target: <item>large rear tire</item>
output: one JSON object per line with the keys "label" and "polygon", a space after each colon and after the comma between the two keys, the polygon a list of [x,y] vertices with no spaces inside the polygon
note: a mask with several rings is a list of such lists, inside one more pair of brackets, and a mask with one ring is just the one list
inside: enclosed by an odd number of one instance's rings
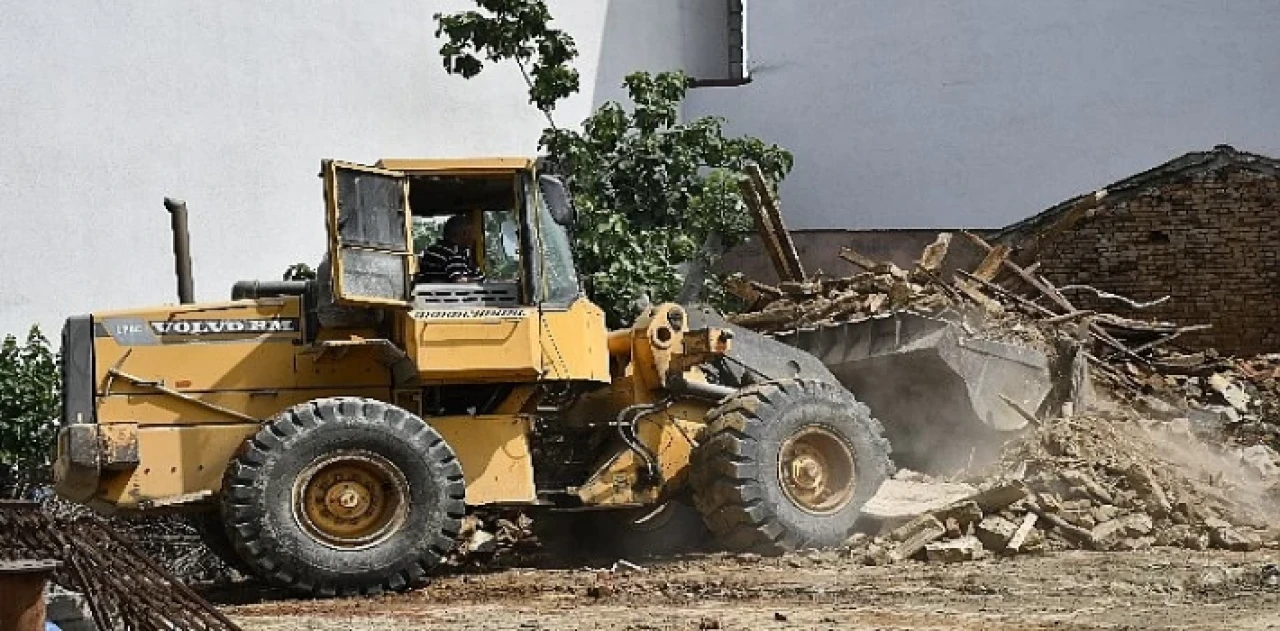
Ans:
{"label": "large rear tire", "polygon": [[228,567],[233,569],[242,574],[248,575],[252,572],[236,551],[226,531],[226,524],[219,510],[214,510],[201,512],[190,515],[189,520],[199,536],[206,549]]}
{"label": "large rear tire", "polygon": [[708,414],[708,438],[692,453],[691,483],[697,508],[720,544],[732,550],[775,554],[795,549],[838,545],[847,539],[863,506],[873,496],[891,472],[888,443],[879,422],[872,418],[867,408],[842,388],[821,381],[783,380],[744,388]]}
{"label": "large rear tire", "polygon": [[321,596],[348,595],[401,591],[422,583],[429,571],[443,560],[455,545],[464,512],[464,479],[458,459],[443,438],[420,418],[400,408],[375,400],[345,397],[317,400],[290,408],[267,422],[231,465],[224,484],[223,512],[230,541],[252,572],[270,583]]}

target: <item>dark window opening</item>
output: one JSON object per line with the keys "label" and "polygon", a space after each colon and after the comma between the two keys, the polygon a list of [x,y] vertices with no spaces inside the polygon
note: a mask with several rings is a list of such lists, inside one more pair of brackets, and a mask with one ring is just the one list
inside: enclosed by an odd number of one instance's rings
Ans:
{"label": "dark window opening", "polygon": [[709,41],[711,48],[722,48],[722,52],[713,53],[715,59],[706,62],[710,67],[695,68],[695,76],[690,79],[690,87],[732,87],[744,85],[751,82],[748,65],[747,42],[747,9],[745,0],[722,0],[718,8],[710,9],[714,5],[707,3],[704,10],[714,10],[720,12],[724,19],[723,30],[716,28],[714,33],[701,33],[698,38],[705,46]]}
{"label": "dark window opening", "polygon": [[1167,244],[1171,242],[1170,235],[1166,232],[1157,230],[1155,231],[1150,231],[1148,235],[1148,242],[1155,244]]}

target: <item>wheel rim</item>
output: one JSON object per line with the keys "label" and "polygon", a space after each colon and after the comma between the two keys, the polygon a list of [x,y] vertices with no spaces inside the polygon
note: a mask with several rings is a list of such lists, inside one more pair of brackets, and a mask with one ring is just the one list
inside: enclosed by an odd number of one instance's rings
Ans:
{"label": "wheel rim", "polygon": [[400,469],[383,457],[373,453],[361,451],[344,451],[320,457],[298,476],[293,487],[293,516],[306,533],[320,543],[339,549],[361,549],[375,546],[395,534],[406,522],[408,503],[408,483]]}
{"label": "wheel rim", "polygon": [[790,501],[803,511],[814,514],[828,514],[838,512],[852,500],[857,478],[855,462],[848,444],[834,432],[820,426],[809,426],[797,431],[781,447],[779,461],[779,476],[784,493]]}

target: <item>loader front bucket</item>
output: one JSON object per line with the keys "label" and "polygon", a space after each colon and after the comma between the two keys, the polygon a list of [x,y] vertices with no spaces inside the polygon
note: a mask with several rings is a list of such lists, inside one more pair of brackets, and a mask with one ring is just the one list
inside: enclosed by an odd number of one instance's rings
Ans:
{"label": "loader front bucket", "polygon": [[1001,434],[1027,426],[1026,413],[1035,413],[1052,388],[1046,355],[1025,347],[973,337],[954,323],[909,312],[898,312],[840,324],[807,328],[775,335],[778,340],[815,356],[837,380],[871,408],[872,414],[883,422],[898,465],[928,472],[950,471],[989,459],[999,449]]}

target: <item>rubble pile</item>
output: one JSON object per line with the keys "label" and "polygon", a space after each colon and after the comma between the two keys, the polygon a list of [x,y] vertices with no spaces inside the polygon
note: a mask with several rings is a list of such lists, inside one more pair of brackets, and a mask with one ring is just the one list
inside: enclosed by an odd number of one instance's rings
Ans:
{"label": "rubble pile", "polygon": [[[1280,531],[1273,526],[1280,515],[1280,476],[1264,474],[1240,465],[1228,452],[1212,452],[1181,423],[1083,416],[1046,422],[1006,448],[999,463],[983,477],[973,493],[911,517],[883,520],[877,535],[857,534],[849,542],[850,553],[870,565],[883,565],[910,558],[939,562],[967,561],[987,556],[1067,549],[1110,551],[1144,549],[1154,546],[1251,551],[1266,545],[1280,548]],[[900,472],[896,483],[939,484],[911,472]]]}
{"label": "rubble pile", "polygon": [[1197,434],[1207,439],[1223,440],[1244,447],[1263,445],[1280,451],[1280,354],[1269,354],[1246,358],[1223,358],[1211,351],[1187,354],[1160,353],[1149,365],[1127,362],[1122,369],[1140,383],[1147,395],[1136,399],[1136,405],[1148,412],[1161,417],[1186,417]]}
{"label": "rubble pile", "polygon": [[[1042,347],[1046,339],[1019,314],[1011,312],[979,291],[976,283],[960,280],[948,282],[943,281],[942,266],[951,248],[951,233],[942,233],[934,243],[926,248],[917,264],[907,271],[892,263],[876,261],[846,247],[840,256],[865,271],[848,277],[831,278],[821,273],[807,280],[783,282],[774,287],[734,275],[725,280],[726,289],[745,303],[746,310],[729,318],[731,322],[759,332],[770,333],[860,320],[895,311],[907,311],[963,323],[970,332],[995,339],[1007,339]],[[992,263],[984,261],[978,270],[979,278],[989,278]]]}
{"label": "rubble pile", "polygon": [[[1280,355],[1227,359],[1212,351],[1189,353],[1172,348],[1179,335],[1201,328],[1080,308],[1067,296],[1090,292],[1094,304],[1120,304],[1126,313],[1137,312],[1168,299],[1143,303],[1086,286],[1057,287],[1035,271],[1036,264],[1021,265],[1011,259],[1009,249],[964,232],[982,260],[971,272],[950,264],[951,274],[942,273],[953,239],[945,232],[923,252],[912,269],[905,270],[846,249],[840,256],[864,271],[845,278],[817,277],[770,286],[736,277],[725,287],[750,307],[732,320],[738,325],[771,334],[857,321],[893,311],[911,311],[957,323],[970,335],[1016,343],[1044,353],[1055,367],[1055,387],[1063,388],[1043,409],[1025,414],[1033,424],[1007,444],[994,468],[947,481],[904,472],[867,506],[874,527],[848,541],[851,553],[869,564],[886,564],[910,558],[943,562],[962,561],[990,555],[1060,549],[1127,550],[1164,546],[1203,549],[1251,550],[1280,542],[1275,529],[1280,507]],[[895,495],[911,496],[914,484],[933,502],[912,498],[895,506]],[[892,506],[889,516],[875,512]],[[916,501],[916,511],[901,509]]]}
{"label": "rubble pile", "polygon": [[516,511],[469,513],[463,520],[459,535],[459,544],[452,553],[448,561],[451,566],[459,567],[471,564],[485,565],[504,560],[518,560],[537,551],[540,545],[533,527],[533,520],[526,514]]}

